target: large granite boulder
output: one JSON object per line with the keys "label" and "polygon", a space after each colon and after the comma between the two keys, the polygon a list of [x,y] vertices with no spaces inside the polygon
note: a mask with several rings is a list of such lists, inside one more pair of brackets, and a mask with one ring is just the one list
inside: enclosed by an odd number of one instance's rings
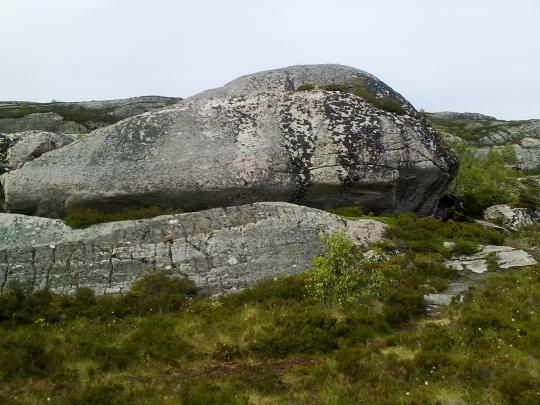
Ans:
{"label": "large granite boulder", "polygon": [[99,294],[109,293],[116,294],[129,290],[132,283],[144,275],[153,272],[164,272],[172,275],[187,276],[208,293],[217,294],[237,291],[263,278],[300,273],[309,268],[315,255],[320,251],[318,236],[322,231],[328,233],[340,231],[361,247],[382,239],[386,224],[371,220],[348,221],[324,211],[285,203],[259,203],[251,205],[213,209],[201,212],[164,216],[151,219],[101,224],[82,230],[73,230],[60,220],[12,214],[0,214],[0,292],[12,281],[25,284],[32,290],[46,288],[61,294],[73,293],[77,287],[89,287]]}
{"label": "large granite boulder", "polygon": [[[153,204],[193,211],[214,207],[237,205],[261,201],[285,201],[316,207],[358,206],[366,212],[395,212],[414,211],[421,215],[433,215],[438,200],[458,170],[457,160],[448,156],[441,146],[438,135],[404,98],[370,74],[354,68],[338,65],[311,65],[293,67],[255,74],[238,79],[219,89],[211,90],[185,100],[169,108],[146,113],[95,131],[78,142],[45,155],[2,177],[7,210],[14,213],[58,217],[73,209],[94,207],[110,211]],[[316,89],[310,91],[293,91],[297,86],[306,83],[320,85],[359,80],[372,99],[345,92]],[[399,105],[399,113],[382,110],[374,100],[392,100]]]}

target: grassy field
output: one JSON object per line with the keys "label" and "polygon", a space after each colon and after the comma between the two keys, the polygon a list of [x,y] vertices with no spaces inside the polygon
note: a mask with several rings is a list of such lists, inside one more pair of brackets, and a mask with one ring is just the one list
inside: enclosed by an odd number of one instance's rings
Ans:
{"label": "grassy field", "polygon": [[[29,294],[16,285],[0,297],[0,404],[358,404],[540,404],[540,265],[514,272],[494,272],[466,295],[463,303],[454,303],[437,318],[425,316],[424,293],[443,290],[448,282],[460,276],[441,262],[452,254],[474,252],[478,243],[503,244],[503,236],[470,223],[442,222],[431,219],[418,219],[412,215],[394,215],[381,218],[392,225],[387,241],[374,247],[376,260],[366,260],[361,252],[351,247],[349,266],[361,274],[383,273],[382,282],[365,294],[366,284],[352,285],[349,302],[322,301],[308,287],[314,276],[313,271],[294,277],[265,280],[250,290],[216,300],[199,295],[190,281],[157,274],[142,279],[123,297],[95,297],[90,290],[81,289],[73,296],[57,296],[44,290]],[[453,252],[443,246],[443,241],[457,242]],[[331,258],[330,246],[319,257]]]}

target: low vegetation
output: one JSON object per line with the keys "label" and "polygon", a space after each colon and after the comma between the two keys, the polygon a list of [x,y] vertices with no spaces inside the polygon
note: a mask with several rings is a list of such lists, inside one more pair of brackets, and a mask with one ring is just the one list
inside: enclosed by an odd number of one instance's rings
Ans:
{"label": "low vegetation", "polygon": [[39,113],[52,112],[59,114],[66,120],[75,122],[79,124],[84,124],[89,122],[113,124],[124,118],[118,117],[111,114],[114,108],[106,108],[96,109],[85,108],[79,105],[72,103],[52,103],[23,103],[13,106],[0,108],[0,118],[21,118],[31,114]]}
{"label": "low vegetation", "polygon": [[[336,91],[350,93],[362,98],[369,102],[374,106],[380,109],[397,114],[404,114],[405,110],[399,101],[387,96],[379,96],[367,90],[363,80],[360,78],[354,78],[341,83],[331,83],[319,87],[322,89],[328,91]],[[296,91],[308,91],[317,88],[312,84],[302,84],[296,88]]]}
{"label": "low vegetation", "polygon": [[503,123],[492,118],[480,119],[455,119],[435,118],[429,115],[425,115],[427,119],[434,128],[441,132],[445,132],[455,136],[457,136],[465,141],[475,144],[482,138],[486,136],[497,132],[502,133],[508,132],[508,127],[522,125],[524,121],[516,121]]}
{"label": "low vegetation", "polygon": [[[540,322],[537,304],[540,300],[540,265],[518,273],[493,273],[484,284],[466,294],[464,303],[451,305],[439,320],[425,319],[424,293],[442,290],[457,274],[443,265],[443,258],[455,253],[474,252],[478,243],[503,243],[502,236],[472,224],[420,219],[411,214],[380,217],[391,225],[386,242],[375,245],[368,256],[337,234],[322,239],[325,247],[308,272],[296,276],[265,280],[244,292],[214,300],[200,294],[189,280],[158,274],[149,275],[135,283],[125,296],[95,296],[90,289],[81,288],[72,296],[59,296],[48,291],[29,292],[14,284],[0,298],[0,404],[28,403],[172,404],[331,403],[409,404],[414,403],[482,403],[533,404],[538,398]],[[455,241],[454,252],[444,247],[444,241]],[[348,273],[345,284],[336,277]]]}

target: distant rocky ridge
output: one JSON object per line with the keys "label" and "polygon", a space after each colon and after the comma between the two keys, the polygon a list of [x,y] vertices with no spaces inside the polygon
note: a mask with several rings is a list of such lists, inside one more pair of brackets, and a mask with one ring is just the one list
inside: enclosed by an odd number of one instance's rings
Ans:
{"label": "distant rocky ridge", "polygon": [[85,133],[109,125],[122,119],[133,116],[152,110],[168,106],[183,100],[179,98],[152,96],[145,96],[125,99],[81,102],[59,102],[43,103],[6,101],[0,102],[0,133],[15,133],[33,130],[72,134]]}
{"label": "distant rocky ridge", "polygon": [[470,113],[441,112],[437,113],[425,113],[430,122],[446,140],[451,142],[460,141],[466,142],[477,148],[477,154],[479,158],[486,156],[490,150],[501,148],[506,145],[510,145],[515,149],[517,158],[516,168],[532,170],[540,169],[540,119],[536,119],[517,121],[505,121],[480,114]]}

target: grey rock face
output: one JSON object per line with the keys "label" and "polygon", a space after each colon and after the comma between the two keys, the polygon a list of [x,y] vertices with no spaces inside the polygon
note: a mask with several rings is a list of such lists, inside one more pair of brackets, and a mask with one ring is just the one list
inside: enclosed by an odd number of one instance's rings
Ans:
{"label": "grey rock face", "polygon": [[[2,177],[6,198],[6,207],[11,212],[56,217],[71,209],[93,207],[112,210],[151,204],[179,207],[189,211],[263,201],[287,201],[315,207],[358,205],[366,212],[416,211],[421,215],[432,215],[439,198],[457,171],[457,161],[447,155],[440,145],[438,135],[413,108],[387,86],[370,75],[356,69],[337,65],[317,65],[289,68],[247,76],[218,89],[206,92],[168,108],[143,114],[96,131],[81,141],[45,155]],[[347,77],[361,77],[373,93],[400,101],[405,111],[403,116],[380,110],[364,99],[348,93],[318,90],[303,92],[290,91],[297,84],[326,82],[335,83]]]}
{"label": "grey rock face", "polygon": [[348,221],[326,212],[285,203],[262,203],[226,208],[217,208],[200,212],[158,217],[153,219],[102,224],[82,230],[72,230],[59,220],[12,214],[0,214],[0,293],[10,280],[25,283],[32,289],[48,288],[55,292],[63,294],[73,293],[77,287],[91,287],[97,294],[126,292],[134,281],[148,273],[165,272],[174,275],[187,276],[208,293],[217,294],[237,291],[263,278],[300,273],[308,269],[320,248],[317,236],[322,232],[341,231],[358,245],[364,246],[382,239],[386,225],[372,220]]}
{"label": "grey rock face", "polygon": [[[39,157],[43,154],[62,147],[74,141],[74,136],[41,131],[28,131],[23,133],[5,134],[0,133],[0,175],[4,173],[20,167],[25,163]],[[4,196],[3,189],[0,185],[0,211],[4,210]]]}
{"label": "grey rock face", "polygon": [[41,131],[27,131],[27,132],[8,134],[0,134],[0,173],[21,167],[24,163],[35,159],[46,153],[64,146],[74,141],[74,136]]}
{"label": "grey rock face", "polygon": [[483,212],[483,216],[486,221],[496,221],[501,223],[506,227],[515,230],[540,223],[540,209],[536,208],[512,208],[507,205],[498,205],[487,208]]}

